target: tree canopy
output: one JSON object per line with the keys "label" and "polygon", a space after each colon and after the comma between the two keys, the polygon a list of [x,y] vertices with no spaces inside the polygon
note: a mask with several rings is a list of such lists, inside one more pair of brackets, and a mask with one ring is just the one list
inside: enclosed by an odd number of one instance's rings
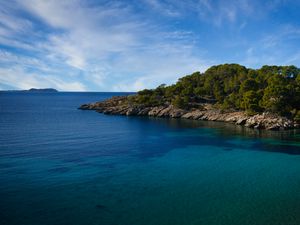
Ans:
{"label": "tree canopy", "polygon": [[244,110],[250,113],[263,112],[270,112],[293,117],[300,120],[300,69],[294,66],[264,66],[259,69],[251,69],[241,65],[235,64],[224,64],[222,65],[212,66],[203,73],[197,72],[180,78],[177,83],[169,86],[161,85],[155,89],[139,91],[132,101],[136,104],[142,104],[148,106],[153,106],[171,104],[179,108],[196,108],[202,103],[213,103],[217,107],[224,109]]}

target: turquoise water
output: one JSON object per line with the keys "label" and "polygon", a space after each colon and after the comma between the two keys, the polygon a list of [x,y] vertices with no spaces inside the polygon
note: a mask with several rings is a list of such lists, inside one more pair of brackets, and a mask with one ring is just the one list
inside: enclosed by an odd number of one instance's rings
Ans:
{"label": "turquoise water", "polygon": [[295,130],[283,132],[263,132],[223,123],[136,117],[114,116],[103,115],[92,111],[81,111],[76,109],[80,104],[108,98],[113,93],[55,93],[51,94],[13,93],[0,93],[0,225],[35,225],[64,225],[68,224],[127,225],[159,224],[182,225],[202,224],[209,225],[300,225],[300,132]]}

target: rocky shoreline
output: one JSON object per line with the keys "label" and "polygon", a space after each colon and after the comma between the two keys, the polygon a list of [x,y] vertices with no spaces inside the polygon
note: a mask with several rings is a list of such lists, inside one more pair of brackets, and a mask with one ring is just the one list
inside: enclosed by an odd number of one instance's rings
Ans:
{"label": "rocky shoreline", "polygon": [[213,108],[211,104],[203,104],[201,109],[193,109],[189,110],[179,109],[171,105],[149,107],[140,105],[132,105],[127,102],[127,96],[116,96],[104,101],[81,105],[78,109],[85,110],[94,110],[100,113],[116,115],[137,116],[165,117],[174,118],[180,118],[196,120],[218,121],[234,123],[238,125],[242,125],[250,128],[272,130],[282,130],[299,128],[299,124],[287,118],[268,113],[257,114],[250,116],[241,111],[223,111]]}

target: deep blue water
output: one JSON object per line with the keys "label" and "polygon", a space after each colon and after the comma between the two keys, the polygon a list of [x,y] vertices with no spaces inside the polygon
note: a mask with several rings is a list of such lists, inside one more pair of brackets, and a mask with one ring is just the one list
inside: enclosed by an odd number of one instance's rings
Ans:
{"label": "deep blue water", "polygon": [[168,225],[267,225],[300,225],[300,132],[296,130],[281,132],[259,131],[223,123],[151,118],[102,115],[93,111],[76,110],[80,104],[101,100],[115,94],[109,93],[0,93],[0,225],[75,225],[79,224],[116,225],[151,225],[155,224]]}

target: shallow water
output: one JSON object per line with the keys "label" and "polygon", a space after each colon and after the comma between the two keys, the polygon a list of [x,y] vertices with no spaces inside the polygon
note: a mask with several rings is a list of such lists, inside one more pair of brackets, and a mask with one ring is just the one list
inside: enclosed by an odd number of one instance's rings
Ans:
{"label": "shallow water", "polygon": [[179,225],[202,224],[209,225],[263,225],[268,224],[300,225],[300,132],[296,130],[281,132],[258,131],[224,123],[137,117],[113,116],[100,114],[92,111],[76,110],[80,104],[108,98],[113,93],[0,93],[0,225],[31,225],[82,224],[121,225],[162,224]]}

